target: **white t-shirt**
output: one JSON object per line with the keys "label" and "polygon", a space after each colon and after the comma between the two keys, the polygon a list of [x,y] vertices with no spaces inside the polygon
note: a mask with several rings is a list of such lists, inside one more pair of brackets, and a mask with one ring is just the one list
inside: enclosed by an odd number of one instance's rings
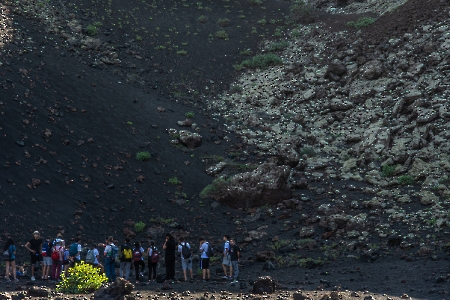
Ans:
{"label": "white t-shirt", "polygon": [[182,248],[185,243],[187,247],[190,251],[191,248],[189,244],[190,243],[184,242],[182,244],[181,242],[178,246],[178,251],[181,255],[181,259],[184,260],[184,258],[182,254]]}
{"label": "white t-shirt", "polygon": [[93,264],[99,264],[98,258],[99,254],[99,253],[98,249],[95,248],[92,250],[94,254],[94,260]]}
{"label": "white t-shirt", "polygon": [[[78,244],[77,249],[78,253],[81,253],[82,248],[81,244]],[[79,254],[75,257],[79,260],[81,260],[81,255]]]}

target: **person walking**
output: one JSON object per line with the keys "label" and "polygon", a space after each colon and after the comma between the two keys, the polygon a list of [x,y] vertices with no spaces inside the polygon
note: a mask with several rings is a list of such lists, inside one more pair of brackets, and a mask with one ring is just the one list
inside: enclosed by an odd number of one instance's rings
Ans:
{"label": "person walking", "polygon": [[238,266],[240,259],[240,251],[239,247],[235,244],[235,240],[234,239],[230,239],[230,260],[231,264],[230,269],[230,275],[233,279],[231,283],[233,284],[238,282],[239,270],[239,266]]}
{"label": "person walking", "polygon": [[29,250],[30,254],[31,268],[31,281],[35,281],[36,279],[34,272],[35,270],[35,265],[39,265],[42,261],[42,247],[43,241],[38,231],[34,231],[33,234],[33,239],[32,239],[26,243],[24,247]]}
{"label": "person walking", "polygon": [[69,254],[71,258],[71,267],[73,267],[81,261],[81,252],[82,248],[81,241],[81,237],[77,237],[71,245],[69,249]]}
{"label": "person walking", "polygon": [[[223,238],[224,243],[223,252],[223,256],[222,265],[224,274],[223,278],[226,279],[232,279],[231,274],[231,270],[230,254],[229,252],[230,248],[229,235],[224,235]],[[229,267],[230,269],[229,276],[227,276],[227,267]]]}
{"label": "person walking", "polygon": [[114,245],[112,236],[110,236],[106,241],[106,246],[104,251],[105,261],[105,274],[108,279],[109,282],[114,282],[116,278],[115,265],[115,258],[117,254],[118,250],[117,246]]}
{"label": "person walking", "polygon": [[52,266],[52,264],[51,251],[53,244],[49,235],[43,243],[42,248],[43,263],[42,278],[44,280],[48,280]]}
{"label": "person walking", "polygon": [[187,276],[187,270],[189,270],[190,276],[190,280],[193,281],[192,259],[192,255],[191,246],[186,242],[184,237],[180,237],[179,239],[178,252],[180,253],[181,259],[182,268],[183,272],[184,280],[186,282],[188,281]]}
{"label": "person walking", "polygon": [[12,273],[14,281],[18,281],[17,276],[15,260],[16,251],[16,247],[12,238],[8,238],[4,246],[3,251],[3,256],[5,263],[6,267],[5,278],[7,281],[11,281],[10,278],[10,274]]}
{"label": "person walking", "polygon": [[121,255],[120,256],[120,270],[119,268],[120,277],[124,278],[127,280],[129,280],[132,259],[133,257],[133,250],[130,244],[130,240],[129,238],[125,238],[124,243],[121,247],[120,250]]}
{"label": "person walking", "polygon": [[154,241],[150,241],[150,246],[147,251],[148,260],[149,278],[149,282],[151,283],[156,281],[156,271],[157,265],[159,261],[159,253],[156,247],[155,248],[155,243]]}
{"label": "person walking", "polygon": [[[135,272],[135,277],[137,285],[139,282],[140,275],[144,275],[143,274],[145,267],[145,263],[143,259],[143,256],[144,250],[141,246],[139,242],[135,242],[133,250],[133,261]],[[141,266],[141,272],[139,272],[139,266]]]}
{"label": "person walking", "polygon": [[174,281],[175,279],[175,268],[176,252],[177,244],[174,239],[174,238],[170,233],[166,233],[166,240],[163,246],[163,249],[165,250],[165,254],[166,276],[166,280],[170,281]]}
{"label": "person walking", "polygon": [[200,260],[200,269],[202,270],[202,274],[203,282],[206,282],[210,280],[210,268],[209,270],[210,257],[207,255],[209,247],[211,247],[204,237],[200,237],[199,239],[200,247],[199,252],[201,253]]}
{"label": "person walking", "polygon": [[56,244],[51,248],[51,254],[49,254],[51,259],[52,259],[52,266],[51,279],[55,281],[59,281],[64,257],[64,248],[62,244],[61,240],[57,241],[56,240]]}

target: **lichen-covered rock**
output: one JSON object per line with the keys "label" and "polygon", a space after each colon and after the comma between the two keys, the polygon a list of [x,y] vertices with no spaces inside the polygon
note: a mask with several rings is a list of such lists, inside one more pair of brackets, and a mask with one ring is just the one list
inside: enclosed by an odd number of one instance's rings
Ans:
{"label": "lichen-covered rock", "polygon": [[202,141],[202,137],[200,134],[191,132],[187,130],[181,130],[177,133],[179,134],[179,139],[183,145],[184,144],[186,147],[190,148],[194,148],[200,146]]}

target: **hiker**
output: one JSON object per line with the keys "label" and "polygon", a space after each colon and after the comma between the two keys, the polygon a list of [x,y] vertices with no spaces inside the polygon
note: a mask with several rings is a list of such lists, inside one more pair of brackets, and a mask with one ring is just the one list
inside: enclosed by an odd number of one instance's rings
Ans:
{"label": "hiker", "polygon": [[233,284],[238,282],[239,270],[238,264],[240,260],[240,251],[239,247],[235,244],[235,240],[234,239],[230,239],[230,250],[229,248],[230,254],[230,260],[231,264],[230,269],[230,277],[234,279],[230,282]]}
{"label": "hiker", "polygon": [[[140,275],[143,275],[143,273],[145,269],[145,263],[143,259],[144,249],[141,247],[140,242],[135,242],[133,250],[133,261],[135,272],[135,277],[137,285],[139,282]],[[139,272],[139,266],[141,266],[141,272]]]}
{"label": "hiker", "polygon": [[165,254],[166,276],[166,280],[169,280],[174,281],[175,279],[175,261],[176,257],[175,256],[177,244],[174,239],[174,238],[170,233],[166,233],[166,240],[163,246],[163,249],[165,250]]}
{"label": "hiker", "polygon": [[185,238],[180,236],[179,240],[178,251],[180,253],[181,259],[182,268],[184,277],[184,281],[187,282],[187,270],[191,271],[190,272],[190,279],[191,283],[193,280],[192,259],[192,252],[189,243],[185,242]]}
{"label": "hiker", "polygon": [[51,249],[51,254],[49,254],[51,259],[52,259],[52,266],[51,279],[57,281],[59,281],[64,257],[64,248],[62,244],[61,240],[57,240],[55,244]]}
{"label": "hiker", "polygon": [[121,247],[120,250],[121,255],[120,256],[120,270],[119,268],[120,277],[124,278],[127,280],[129,280],[130,271],[132,258],[133,258],[133,250],[130,244],[130,240],[129,238],[125,238],[124,243]]}
{"label": "hiker", "polygon": [[117,257],[118,252],[118,248],[114,245],[112,236],[110,236],[106,241],[106,246],[104,251],[105,261],[105,274],[108,279],[109,282],[114,282],[116,278],[115,265],[116,255]]}
{"label": "hiker", "polygon": [[51,250],[52,248],[53,242],[52,244],[50,236],[47,236],[47,237],[43,243],[42,248],[43,263],[42,278],[44,280],[48,280],[52,266]]}
{"label": "hiker", "polygon": [[155,282],[156,280],[156,271],[157,265],[159,261],[159,253],[156,247],[155,248],[155,243],[154,241],[150,241],[150,246],[147,251],[148,260],[149,278],[149,282]]}
{"label": "hiker", "polygon": [[207,249],[211,246],[209,244],[204,237],[200,237],[199,240],[200,245],[200,249],[199,250],[201,254],[200,259],[200,269],[202,270],[202,274],[203,282],[205,282],[210,280],[210,270],[209,268],[210,258],[207,254],[209,250]]}
{"label": "hiker", "polygon": [[62,265],[62,269],[64,269],[64,276],[67,277],[68,277],[68,271],[70,264],[71,261],[69,251],[70,250],[65,247],[65,241],[63,240],[61,240],[61,247],[62,245],[64,249]]}
{"label": "hiker", "polygon": [[5,262],[6,268],[5,279],[10,282],[10,274],[12,273],[14,281],[18,281],[17,277],[15,259],[16,251],[16,247],[12,238],[8,238],[5,245],[4,244],[3,253],[3,259]]}
{"label": "hiker", "polygon": [[75,242],[71,244],[70,248],[69,249],[70,263],[70,267],[75,267],[75,265],[81,261],[81,252],[82,248],[81,243],[81,237],[77,237],[76,239],[75,237]]}
{"label": "hiker", "polygon": [[36,263],[38,266],[42,261],[42,247],[43,241],[38,231],[34,231],[33,234],[33,239],[32,239],[26,243],[24,247],[29,250],[30,254],[31,262],[31,281],[35,281],[36,279],[34,275],[35,267]]}
{"label": "hiker", "polygon": [[[99,252],[96,244],[92,244],[88,253],[86,257],[86,262],[92,265],[97,268],[99,268],[101,273],[104,273],[104,267],[99,261]],[[87,260],[89,255],[89,263]],[[92,260],[93,258],[93,262]]]}
{"label": "hiker", "polygon": [[[230,251],[229,235],[224,235],[223,238],[224,243],[223,256],[222,265],[224,274],[223,279],[232,279],[231,274],[231,267],[230,256],[229,249]],[[227,267],[229,267],[230,268],[229,277],[227,275]]]}

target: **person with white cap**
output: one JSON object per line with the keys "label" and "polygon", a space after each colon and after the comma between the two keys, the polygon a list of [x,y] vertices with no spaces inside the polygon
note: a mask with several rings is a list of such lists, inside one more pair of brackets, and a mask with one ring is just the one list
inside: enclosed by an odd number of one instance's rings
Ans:
{"label": "person with white cap", "polygon": [[25,244],[25,248],[29,250],[30,251],[31,265],[31,281],[35,281],[34,271],[35,269],[35,264],[40,264],[42,261],[42,249],[43,241],[38,231],[34,231],[33,234],[33,239],[32,239]]}

